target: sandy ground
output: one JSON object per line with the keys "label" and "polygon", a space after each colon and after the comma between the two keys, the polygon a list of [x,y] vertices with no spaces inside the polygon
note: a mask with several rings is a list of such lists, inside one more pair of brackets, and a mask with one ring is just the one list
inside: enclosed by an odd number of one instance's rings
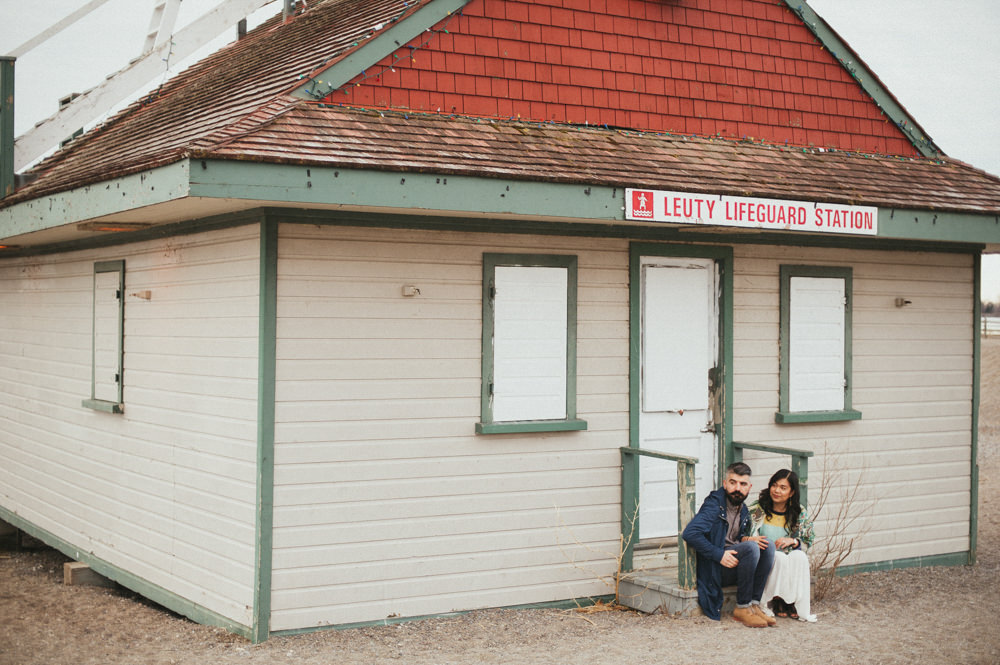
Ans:
{"label": "sandy ground", "polygon": [[285,664],[402,662],[412,665],[455,663],[664,663],[691,665],[742,659],[746,662],[812,664],[1000,664],[1000,634],[992,611],[1000,593],[1000,515],[996,498],[1000,488],[1000,339],[984,340],[983,393],[980,421],[979,561],[973,566],[925,568],[862,574],[849,578],[836,596],[813,605],[820,619],[816,625],[781,619],[777,628],[750,630],[724,616],[722,622],[620,611],[586,613],[564,610],[495,610],[387,626],[279,637],[257,646],[219,629],[197,625],[126,592],[61,584],[63,556],[52,551],[0,552],[0,665],[173,664]]}

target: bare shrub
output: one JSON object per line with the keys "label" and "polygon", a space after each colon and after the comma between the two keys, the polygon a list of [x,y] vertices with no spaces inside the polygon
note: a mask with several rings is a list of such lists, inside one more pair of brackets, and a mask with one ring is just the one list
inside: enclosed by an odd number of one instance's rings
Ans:
{"label": "bare shrub", "polygon": [[[585,611],[618,610],[630,610],[622,601],[621,582],[631,574],[637,573],[646,569],[645,564],[628,571],[623,570],[625,555],[629,548],[634,546],[637,535],[636,521],[639,513],[639,506],[637,502],[629,522],[628,532],[620,535],[617,551],[603,550],[582,542],[563,520],[557,506],[556,510],[560,527],[572,536],[573,545],[579,550],[597,554],[605,559],[610,558],[614,560],[614,571],[610,573],[603,573],[594,569],[591,565],[579,562],[573,552],[569,551],[559,541],[558,546],[572,566],[592,576],[606,586],[614,596],[614,600],[608,603],[597,600],[591,608],[577,608]],[[656,555],[665,551],[662,544],[657,550]]]}
{"label": "bare shrub", "polygon": [[[831,597],[841,590],[844,580],[838,576],[838,570],[854,551],[857,541],[867,533],[870,527],[869,521],[876,501],[865,493],[865,470],[860,471],[853,480],[842,455],[829,453],[828,447],[824,442],[824,472],[819,494],[815,501],[810,501],[808,506],[811,519],[816,522],[825,516],[827,526],[818,536],[809,553],[811,572],[814,580],[813,599],[818,601],[827,596]],[[846,488],[841,496],[834,502],[835,490],[840,487]]]}

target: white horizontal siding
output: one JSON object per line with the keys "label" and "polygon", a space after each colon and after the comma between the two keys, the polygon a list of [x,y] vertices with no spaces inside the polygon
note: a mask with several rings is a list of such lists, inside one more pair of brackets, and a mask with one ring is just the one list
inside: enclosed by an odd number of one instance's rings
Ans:
{"label": "white horizontal siding", "polygon": [[[259,239],[254,226],[157,241],[0,263],[0,493],[0,504],[41,528],[111,564],[241,624],[251,623],[255,529],[257,350]],[[90,395],[91,326],[93,265],[96,261],[125,259],[124,414],[98,413],[80,406]],[[150,291],[149,300],[135,294]]]}
{"label": "white horizontal siding", "polygon": [[[609,592],[600,578],[614,570],[620,515],[619,447],[628,443],[628,291],[627,244],[619,241],[282,226],[280,230],[272,630],[554,600]],[[566,253],[579,256],[577,416],[588,421],[589,431],[523,435],[477,436],[473,431],[479,416],[483,252]],[[408,284],[419,287],[420,296],[403,298],[401,288]]]}
{"label": "white horizontal siding", "polygon": [[[843,486],[863,477],[865,485],[858,507],[872,503],[871,516],[855,524],[855,533],[861,537],[849,563],[863,563],[964,551],[968,549],[971,470],[974,286],[973,259],[970,255],[743,246],[735,247],[734,402],[734,440],[781,444],[816,452],[810,461],[809,496],[815,500],[827,476],[826,466],[840,468]],[[783,264],[843,266],[853,269],[853,407],[864,414],[860,421],[803,425],[775,425],[774,414],[778,409],[779,303],[779,266]],[[765,486],[769,473],[788,464],[788,459],[747,452],[746,458],[755,469],[755,491]],[[832,489],[832,502],[816,525],[820,536],[831,527],[830,520],[847,488]],[[898,296],[913,303],[901,308],[894,305]]]}

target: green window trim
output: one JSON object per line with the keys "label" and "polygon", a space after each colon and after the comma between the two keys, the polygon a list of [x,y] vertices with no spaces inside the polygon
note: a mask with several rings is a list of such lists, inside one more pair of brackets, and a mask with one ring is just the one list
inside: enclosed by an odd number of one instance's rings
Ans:
{"label": "green window trim", "polygon": [[[123,399],[124,317],[125,260],[103,261],[94,263],[93,280],[92,339],[91,350],[91,391],[89,399],[82,400],[82,407],[109,413],[124,413]],[[99,307],[98,298],[101,287],[99,286],[100,276],[116,273],[117,281],[107,280],[116,289],[117,306],[116,321],[117,337],[114,355],[116,392],[115,399],[107,399],[107,395],[98,396],[98,335]]]}
{"label": "green window trim", "polygon": [[[573,255],[499,254],[485,253],[483,257],[482,334],[482,363],[481,420],[475,427],[477,434],[496,434],[587,430],[587,422],[576,417],[577,287],[577,257]],[[546,268],[566,268],[565,417],[546,419],[496,420],[494,416],[494,383],[495,371],[494,360],[496,320],[495,302],[497,269],[511,267]]]}
{"label": "green window trim", "polygon": [[[775,415],[775,422],[781,424],[832,422],[858,420],[862,417],[861,412],[852,408],[852,329],[853,273],[851,267],[840,267],[797,265],[781,265],[780,270],[780,363],[779,408]],[[844,368],[844,385],[843,408],[828,410],[806,410],[794,411],[790,408],[791,394],[791,303],[792,279],[797,277],[841,279],[844,283]]]}

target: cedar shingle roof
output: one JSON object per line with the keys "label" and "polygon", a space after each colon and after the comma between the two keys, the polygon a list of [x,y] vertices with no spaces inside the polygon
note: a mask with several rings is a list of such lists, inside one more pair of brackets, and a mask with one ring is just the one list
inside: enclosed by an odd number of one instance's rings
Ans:
{"label": "cedar shingle roof", "polygon": [[197,157],[507,178],[537,181],[637,187],[790,199],[802,199],[889,207],[1000,213],[1000,179],[958,161],[877,156],[694,137],[563,125],[492,121],[464,117],[367,110],[299,103],[289,107],[256,129],[191,153]]}
{"label": "cedar shingle roof", "polygon": [[253,122],[278,97],[300,83],[300,79],[350,53],[381,23],[384,28],[429,2],[425,0],[338,0],[309,4],[310,9],[283,25],[280,14],[251,32],[246,37],[227,46],[165,83],[160,89],[132,105],[39,164],[31,172],[38,175],[38,179],[1,202],[0,206],[166,164],[180,159],[195,146],[240,131],[246,122]]}
{"label": "cedar shingle roof", "polygon": [[328,0],[309,3],[309,10],[284,26],[274,19],[165,84],[157,93],[135,104],[35,167],[39,178],[1,202],[1,206],[122,176],[191,157],[321,165],[348,168],[430,172],[583,184],[637,187],[994,214],[1000,213],[1000,179],[955,160],[887,157],[696,137],[566,125],[491,121],[459,116],[370,111],[305,102],[287,94],[313,72],[346,56],[370,35],[426,4],[430,0]]}

